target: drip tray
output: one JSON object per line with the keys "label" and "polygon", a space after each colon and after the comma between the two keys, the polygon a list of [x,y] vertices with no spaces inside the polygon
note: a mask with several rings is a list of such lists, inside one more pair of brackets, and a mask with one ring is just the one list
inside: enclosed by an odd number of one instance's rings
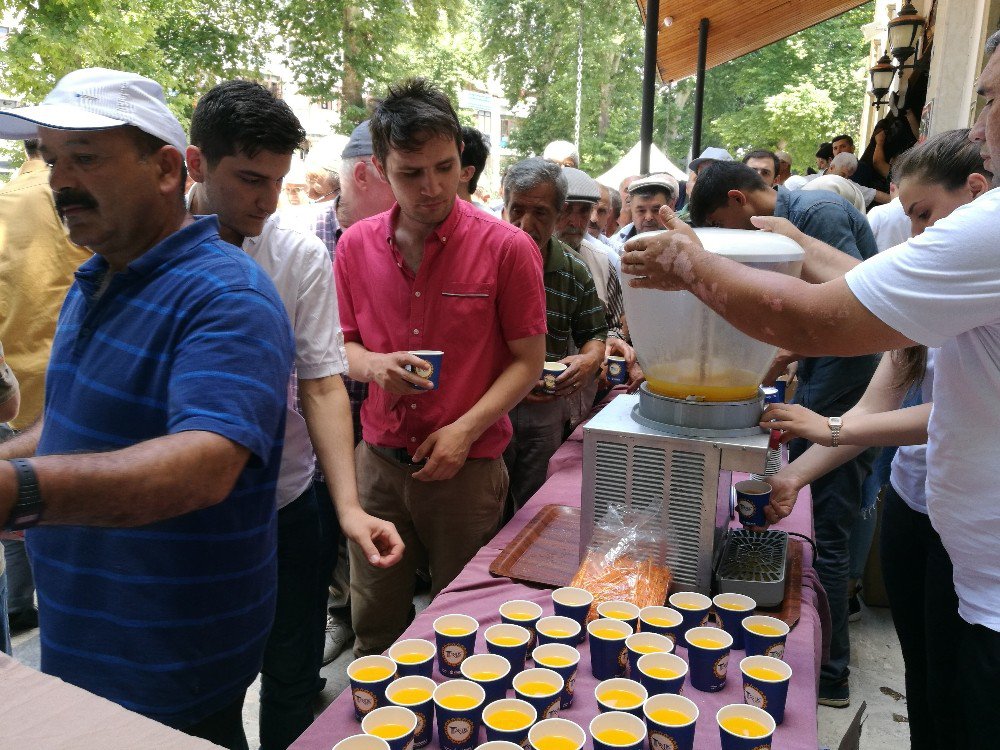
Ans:
{"label": "drip tray", "polygon": [[781,531],[750,531],[742,529],[730,529],[727,534],[722,554],[716,572],[716,582],[719,593],[736,593],[750,596],[762,607],[774,607],[780,605],[784,597],[788,538],[786,533]]}

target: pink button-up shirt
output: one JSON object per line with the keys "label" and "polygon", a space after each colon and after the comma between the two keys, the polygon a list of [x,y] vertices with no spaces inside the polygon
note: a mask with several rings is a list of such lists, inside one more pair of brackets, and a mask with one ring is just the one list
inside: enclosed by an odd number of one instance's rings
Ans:
{"label": "pink button-up shirt", "polygon": [[[457,420],[474,406],[514,358],[506,342],[546,333],[546,313],[541,256],[529,235],[457,198],[448,218],[426,239],[421,265],[415,274],[406,264],[393,238],[399,207],[352,225],[338,240],[335,267],[341,323],[346,341],[360,343],[370,351],[384,353],[415,350],[439,350],[444,352],[438,389],[409,396],[390,395],[373,382],[360,413],[364,439],[371,444],[407,449],[411,454],[432,432]],[[507,415],[489,427],[471,447],[469,458],[499,458],[513,433]]]}

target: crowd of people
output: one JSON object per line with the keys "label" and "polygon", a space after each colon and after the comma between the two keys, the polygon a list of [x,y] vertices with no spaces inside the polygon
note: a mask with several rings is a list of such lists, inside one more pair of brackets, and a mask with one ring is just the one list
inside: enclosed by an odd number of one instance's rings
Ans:
{"label": "crowd of people", "polygon": [[[604,365],[611,355],[625,358],[629,391],[644,379],[629,337],[621,285],[692,292],[739,329],[782,348],[767,378],[795,377],[794,399],[768,408],[761,424],[782,430],[792,461],[774,476],[770,522],[788,515],[802,487],[812,487],[819,574],[831,606],[832,640],[818,689],[821,704],[848,706],[851,602],[866,546],[856,543],[884,486],[883,570],[905,662],[912,747],[991,747],[990,707],[1000,684],[1000,564],[994,551],[1000,519],[989,500],[996,449],[989,432],[1000,423],[1000,289],[991,219],[998,209],[990,156],[1000,150],[1000,116],[991,109],[1000,74],[994,34],[979,87],[989,102],[972,131],[949,131],[905,149],[877,135],[873,158],[858,161],[849,135],[819,147],[816,174],[793,176],[789,155],[760,148],[737,160],[715,147],[691,161],[686,182],[665,174],[628,177],[616,190],[587,175],[572,144],[561,141],[505,169],[498,209],[475,198],[490,146],[480,132],[461,125],[448,96],[423,79],[393,86],[349,137],[338,165],[311,177],[309,209],[279,210],[282,182],[306,136],[291,108],[258,83],[228,80],[201,96],[186,134],[154,81],[126,72],[87,68],[65,76],[40,105],[0,112],[0,137],[24,140],[27,162],[0,194],[0,422],[11,423],[0,454],[0,506],[5,554],[0,559],[0,646],[10,653],[9,631],[41,625],[42,670],[170,726],[229,748],[246,748],[241,709],[249,685],[261,674],[260,747],[285,748],[310,725],[322,667],[353,639],[355,656],[384,652],[411,622],[416,587],[438,594],[544,481],[551,455],[612,387]],[[807,252],[801,280],[753,271],[703,251],[692,226],[771,231],[793,237]],[[563,365],[551,388],[539,379],[545,362]]]}

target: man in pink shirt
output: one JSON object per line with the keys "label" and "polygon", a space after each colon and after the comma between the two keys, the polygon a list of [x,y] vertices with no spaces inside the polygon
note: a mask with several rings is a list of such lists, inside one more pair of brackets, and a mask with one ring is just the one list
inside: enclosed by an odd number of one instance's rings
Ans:
{"label": "man in pink shirt", "polygon": [[[363,552],[351,544],[351,594],[357,656],[383,652],[408,625],[416,567],[430,567],[433,595],[446,586],[497,530],[509,482],[501,456],[513,433],[507,412],[525,396],[540,377],[545,354],[546,310],[540,253],[528,235],[456,198],[460,176],[461,126],[446,96],[419,78],[391,89],[370,120],[375,165],[390,185],[397,201],[391,210],[354,224],[340,237],[334,266],[351,377],[371,384],[361,415],[363,438],[356,451],[360,501],[367,512],[394,523],[407,546],[401,564],[381,571],[365,564]],[[438,386],[408,370],[429,364],[409,351],[443,350]]]}

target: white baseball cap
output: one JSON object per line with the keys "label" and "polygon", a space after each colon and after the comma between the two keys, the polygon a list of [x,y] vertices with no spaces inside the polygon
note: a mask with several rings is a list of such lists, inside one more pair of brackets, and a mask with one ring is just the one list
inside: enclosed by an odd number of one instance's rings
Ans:
{"label": "white baseball cap", "polygon": [[175,147],[183,156],[187,143],[185,133],[179,122],[166,105],[161,85],[152,80],[136,74],[101,68],[85,68],[65,75],[39,105],[0,111],[0,138],[23,140],[37,137],[37,127],[67,130],[101,130],[131,125]]}

